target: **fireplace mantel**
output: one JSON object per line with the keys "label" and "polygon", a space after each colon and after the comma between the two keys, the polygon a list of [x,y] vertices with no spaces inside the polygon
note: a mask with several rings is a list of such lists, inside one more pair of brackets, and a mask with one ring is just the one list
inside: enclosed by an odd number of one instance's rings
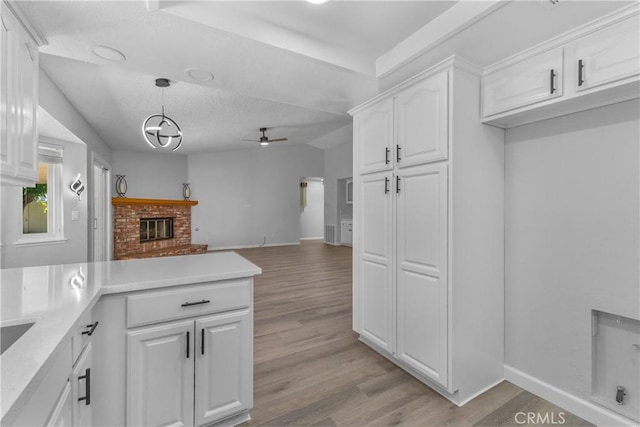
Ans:
{"label": "fireplace mantel", "polygon": [[131,198],[130,198],[124,197],[116,197],[112,199],[112,205],[143,205],[166,206],[194,206],[198,204],[198,201],[192,200],[182,200],[160,199]]}

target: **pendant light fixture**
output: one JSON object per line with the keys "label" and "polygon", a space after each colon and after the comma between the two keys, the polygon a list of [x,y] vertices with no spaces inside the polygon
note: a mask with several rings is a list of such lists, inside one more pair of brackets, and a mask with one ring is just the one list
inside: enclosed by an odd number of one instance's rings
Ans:
{"label": "pendant light fixture", "polygon": [[162,113],[149,116],[143,123],[142,128],[143,135],[148,144],[153,148],[164,148],[176,151],[182,145],[183,137],[182,131],[176,122],[165,114],[164,109],[164,88],[170,86],[169,80],[165,78],[159,78],[154,81],[156,86],[162,88],[163,99],[162,108]]}

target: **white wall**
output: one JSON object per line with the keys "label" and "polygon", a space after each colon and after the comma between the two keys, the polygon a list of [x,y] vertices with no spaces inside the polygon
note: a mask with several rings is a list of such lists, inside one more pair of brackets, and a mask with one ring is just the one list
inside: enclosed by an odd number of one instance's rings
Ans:
{"label": "white wall", "polygon": [[[96,155],[109,165],[111,161],[111,149],[100,137],[69,101],[43,70],[39,70],[39,105],[62,126],[86,144],[86,157],[83,163],[77,166],[88,168],[84,175],[86,191],[83,198],[89,200],[93,199],[93,184],[94,180],[92,163]],[[89,219],[94,217],[93,206],[89,204],[88,212],[80,218],[87,231],[85,235],[85,255],[92,252],[93,242],[93,222]],[[49,250],[56,251],[55,247],[50,247]],[[106,234],[111,235],[110,228]],[[41,249],[46,253],[46,248]]]}
{"label": "white wall", "polygon": [[[137,198],[168,199],[183,199],[182,193],[183,183],[188,181],[188,163],[187,156],[174,153],[159,153],[150,149],[148,152],[138,152],[114,150],[112,154],[112,182],[115,187],[116,175],[126,175],[125,179],[128,185],[126,197]],[[118,194],[112,189],[115,198]]]}
{"label": "white wall", "polygon": [[324,230],[324,185],[321,179],[315,178],[306,178],[307,186],[306,190],[307,196],[307,203],[304,209],[301,208],[300,221],[300,239],[319,239],[323,238]]}
{"label": "white wall", "polygon": [[260,245],[266,235],[266,244],[298,244],[300,237],[299,181],[302,176],[322,176],[324,171],[324,157],[322,149],[306,146],[275,146],[237,151],[190,155],[188,159],[188,173],[192,191],[192,199],[200,202],[192,210],[192,238],[195,243],[209,243],[210,249]]}
{"label": "white wall", "polygon": [[353,147],[352,140],[340,144],[332,147],[325,151],[325,170],[324,174],[325,190],[325,224],[332,224],[336,226],[336,238],[339,243],[340,223],[340,215],[349,216],[349,214],[344,207],[341,213],[338,204],[338,187],[338,180],[352,177],[353,173]]}
{"label": "white wall", "polygon": [[506,132],[505,226],[506,240],[506,315],[505,324],[506,364],[580,398],[589,400],[591,383],[591,308],[640,319],[639,235],[639,196],[640,192],[639,153],[640,130],[638,101],[631,101],[515,128]]}
{"label": "white wall", "polygon": [[[2,244],[1,267],[6,268],[41,265],[87,262],[88,220],[88,191],[83,192],[81,201],[70,191],[69,186],[75,179],[79,172],[83,178],[87,176],[86,153],[87,149],[84,144],[53,140],[46,141],[63,146],[62,185],[64,237],[68,239],[66,242],[49,244],[27,245],[14,245],[22,236],[22,187],[3,187],[1,196],[2,216]],[[79,220],[71,221],[72,211],[79,211]]]}

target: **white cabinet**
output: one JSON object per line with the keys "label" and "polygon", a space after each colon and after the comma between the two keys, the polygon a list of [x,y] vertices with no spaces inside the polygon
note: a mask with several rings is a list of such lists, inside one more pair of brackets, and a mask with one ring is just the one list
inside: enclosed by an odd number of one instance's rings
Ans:
{"label": "white cabinet", "polygon": [[395,100],[396,104],[395,116],[397,137],[396,136],[395,160],[400,167],[410,166],[427,162],[446,159],[448,155],[448,116],[447,73],[442,73],[426,79],[399,93]]}
{"label": "white cabinet", "polygon": [[571,58],[574,71],[575,82],[575,88],[578,92],[588,90],[606,84],[638,75],[640,71],[640,25],[636,16],[635,19],[627,19],[617,24],[595,32],[578,40],[567,49],[571,51]]}
{"label": "white cabinet", "polygon": [[361,150],[359,158],[361,159],[356,169],[361,173],[368,173],[391,169],[393,167],[392,160],[392,151],[394,136],[393,119],[394,99],[389,99],[372,107],[354,119],[354,138]]}
{"label": "white cabinet", "polygon": [[236,425],[249,419],[249,412],[253,404],[253,284],[251,277],[102,296],[94,308],[95,318],[105,325],[101,339],[96,341],[95,366],[108,365],[111,372],[100,372],[97,379],[99,386],[95,393],[101,397],[93,410],[93,421],[96,426],[126,425],[131,426],[199,426],[215,424]]}
{"label": "white cabinet", "polygon": [[50,419],[47,421],[47,427],[67,427],[72,426],[72,410],[73,403],[72,399],[70,382],[67,380]]}
{"label": "white cabinet", "polygon": [[386,353],[391,354],[393,349],[393,277],[392,218],[391,173],[378,173],[380,174],[361,176],[360,193],[361,212],[360,221],[362,241],[357,254],[359,260],[358,267],[361,279],[360,298],[362,303],[360,315],[361,321],[360,335]]}
{"label": "white cabinet", "polygon": [[563,49],[559,48],[536,56],[486,76],[483,80],[483,116],[489,116],[522,107],[527,106],[558,97],[562,95],[562,81]]}
{"label": "white cabinet", "polygon": [[484,72],[482,84],[482,115],[483,122],[507,128],[637,98],[640,96],[640,9],[636,3],[590,23],[488,67]]}
{"label": "white cabinet", "polygon": [[247,310],[239,313],[224,314],[196,320],[195,328],[196,332],[195,405],[196,426],[202,426],[226,418],[239,412],[249,410],[252,406],[252,380],[253,376],[252,337],[251,319]]}
{"label": "white cabinet", "polygon": [[184,321],[144,329],[128,333],[127,401],[127,426],[156,426],[163,425],[186,426],[193,425],[193,384],[194,378],[193,321]]}
{"label": "white cabinet", "polygon": [[459,58],[452,58],[391,89],[352,111],[354,118],[354,170],[368,150],[366,142],[358,138],[361,113],[367,115],[394,100],[395,145],[400,147],[399,153],[394,152],[390,171],[354,175],[354,186],[357,196],[354,203],[353,278],[353,326],[361,341],[382,354],[457,404],[462,404],[503,379],[503,253],[503,198],[504,130],[482,125],[478,113],[480,91],[479,70]]}
{"label": "white cabinet", "polygon": [[0,69],[0,100],[1,104],[0,133],[0,177],[2,185],[15,185],[22,186],[33,185],[37,177],[37,139],[37,121],[39,66],[38,45],[28,31],[24,28],[4,0],[0,5],[0,41],[2,58]]}
{"label": "white cabinet", "polygon": [[448,183],[447,166],[443,163],[400,171],[397,177],[396,210],[397,215],[396,226],[397,246],[396,250],[397,316],[397,357],[414,369],[447,388],[447,349],[448,345],[447,322],[447,261]]}
{"label": "white cabinet", "polygon": [[349,246],[352,245],[352,233],[353,221],[350,219],[342,219],[341,222],[340,238],[341,244]]}
{"label": "white cabinet", "polygon": [[92,344],[88,342],[82,354],[74,366],[71,377],[73,409],[73,426],[89,426],[93,425],[91,400],[92,398],[92,387],[96,386],[92,384],[91,380],[92,364]]}

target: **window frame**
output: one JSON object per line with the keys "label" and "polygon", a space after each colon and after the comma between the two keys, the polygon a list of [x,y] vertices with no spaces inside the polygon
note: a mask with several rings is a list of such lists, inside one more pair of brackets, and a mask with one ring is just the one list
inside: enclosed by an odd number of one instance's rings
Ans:
{"label": "window frame", "polygon": [[[63,147],[60,145],[42,142],[38,144],[39,157],[38,164],[47,163],[47,233],[23,233],[24,214],[23,209],[19,216],[21,221],[20,228],[20,238],[13,244],[18,246],[23,245],[37,245],[44,244],[59,243],[68,241],[64,234],[64,199],[62,190],[63,170],[63,164],[62,159]],[[61,162],[52,162],[46,160],[46,152],[52,151],[59,153]],[[22,207],[22,192],[20,192],[18,204]],[[45,155],[43,159],[43,151]]]}

